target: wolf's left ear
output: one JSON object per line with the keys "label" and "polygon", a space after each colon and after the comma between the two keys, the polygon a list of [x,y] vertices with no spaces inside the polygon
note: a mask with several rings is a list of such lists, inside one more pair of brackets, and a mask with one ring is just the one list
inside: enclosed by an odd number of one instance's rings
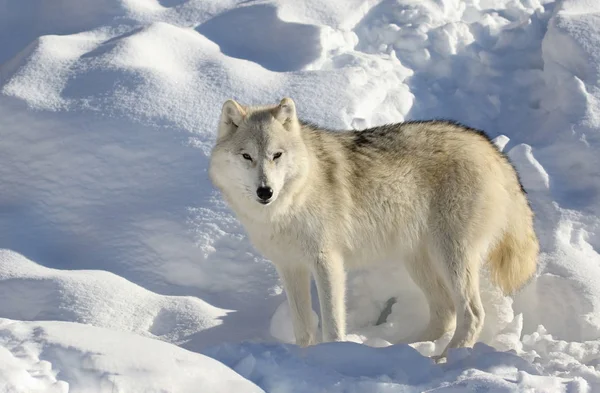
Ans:
{"label": "wolf's left ear", "polygon": [[219,126],[218,137],[220,139],[234,132],[242,121],[246,115],[246,111],[244,107],[243,107],[235,101],[229,98],[223,105],[220,118],[220,122]]}
{"label": "wolf's left ear", "polygon": [[294,101],[290,98],[286,98],[288,97],[282,99],[279,105],[272,110],[272,114],[275,119],[285,126],[288,126],[297,122],[297,118],[295,105]]}

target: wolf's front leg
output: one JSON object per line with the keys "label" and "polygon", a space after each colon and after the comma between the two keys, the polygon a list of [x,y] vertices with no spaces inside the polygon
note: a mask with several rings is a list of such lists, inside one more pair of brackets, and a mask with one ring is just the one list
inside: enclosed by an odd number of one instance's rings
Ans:
{"label": "wolf's front leg", "polygon": [[283,267],[278,266],[277,269],[282,280],[290,308],[291,312],[293,327],[297,345],[304,346],[315,344],[315,333],[313,330],[312,317],[312,309],[310,287],[310,272],[307,267],[297,266],[291,267],[287,266]]}
{"label": "wolf's front leg", "polygon": [[345,322],[346,315],[345,302],[345,274],[342,257],[336,253],[328,252],[326,253],[322,252],[317,259],[314,268],[314,276],[317,287],[321,312],[323,339],[324,342],[335,341],[343,341],[345,338],[345,331],[346,327]]}

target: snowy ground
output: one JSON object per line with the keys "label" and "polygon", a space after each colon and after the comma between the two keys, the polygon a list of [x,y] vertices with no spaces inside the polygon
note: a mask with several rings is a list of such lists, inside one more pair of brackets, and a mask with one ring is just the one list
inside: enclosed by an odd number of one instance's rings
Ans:
{"label": "snowy ground", "polygon": [[[340,0],[327,2],[283,0],[262,1],[156,0],[0,0],[0,392],[357,392],[479,391],[600,392],[600,4],[594,0]],[[472,350],[453,350],[446,365],[435,365],[426,357],[439,352],[445,343],[395,344],[426,325],[427,309],[423,296],[399,268],[353,273],[349,278],[349,341],[301,349],[289,343],[292,333],[285,297],[273,267],[251,247],[241,227],[210,184],[206,171],[220,107],[228,97],[247,104],[276,103],[284,96],[294,97],[301,117],[332,128],[358,128],[407,119],[450,118],[487,131],[516,164],[536,214],[536,228],[542,245],[539,276],[511,300],[484,286],[487,317],[482,342]]]}

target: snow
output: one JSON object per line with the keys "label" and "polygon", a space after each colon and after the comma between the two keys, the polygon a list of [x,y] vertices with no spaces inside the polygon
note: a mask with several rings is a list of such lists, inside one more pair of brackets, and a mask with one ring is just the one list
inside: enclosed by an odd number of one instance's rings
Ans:
{"label": "snow", "polygon": [[[43,267],[15,253],[2,250],[0,254],[0,269],[3,281],[0,291],[3,303],[0,307],[3,316],[11,319],[30,320],[70,321],[160,338],[173,342],[182,342],[195,333],[220,325],[220,318],[227,314],[227,310],[218,309],[195,297],[173,296],[164,296],[151,292],[116,275],[105,271],[74,270],[64,271]],[[101,303],[94,300],[101,297]]]}
{"label": "snow", "polygon": [[260,381],[265,391],[304,391],[351,392],[418,392],[434,390],[457,392],[485,390],[491,392],[520,391],[562,391],[585,392],[590,386],[583,377],[566,378],[544,376],[541,368],[533,366],[526,360],[511,353],[497,352],[492,348],[480,343],[468,351],[455,352],[449,360],[450,364],[443,366],[434,365],[410,346],[390,346],[386,348],[375,348],[354,343],[329,343],[303,349],[293,346],[248,344],[224,345],[208,353],[232,368],[241,375],[255,381]]}
{"label": "snow", "polygon": [[218,361],[203,355],[190,352],[168,343],[141,337],[134,334],[82,324],[62,322],[16,322],[0,318],[1,339],[0,356],[3,366],[1,371],[3,391],[63,393],[73,391],[95,391],[158,392],[162,391],[185,392],[209,391],[222,393],[234,391],[261,392],[264,391]]}
{"label": "snow", "polygon": [[[382,0],[329,1],[67,0],[52,2],[0,0],[0,179],[0,392],[150,392],[223,391],[316,392],[509,391],[600,392],[600,6],[593,0]],[[210,183],[206,172],[221,104],[230,97],[247,104],[275,103],[285,96],[293,96],[301,117],[331,128],[360,128],[408,119],[450,118],[485,130],[516,165],[533,208],[542,251],[538,276],[513,298],[504,297],[484,279],[482,287],[487,322],[476,348],[451,351],[447,364],[435,366],[427,356],[438,354],[449,339],[406,345],[428,322],[425,298],[400,266],[353,272],[348,276],[348,342],[323,344],[303,349],[294,345],[289,309],[275,270],[250,244],[241,226]]]}

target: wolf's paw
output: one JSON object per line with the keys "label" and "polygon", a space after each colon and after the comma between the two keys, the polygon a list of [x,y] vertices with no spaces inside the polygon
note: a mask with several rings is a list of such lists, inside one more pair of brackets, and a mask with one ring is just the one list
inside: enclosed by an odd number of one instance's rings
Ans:
{"label": "wolf's paw", "polygon": [[296,338],[296,345],[303,347],[311,346],[316,344],[315,336],[313,335],[308,335]]}
{"label": "wolf's paw", "polygon": [[443,364],[447,362],[447,357],[444,355],[433,355],[435,356],[431,356],[431,358],[434,362],[436,364]]}

